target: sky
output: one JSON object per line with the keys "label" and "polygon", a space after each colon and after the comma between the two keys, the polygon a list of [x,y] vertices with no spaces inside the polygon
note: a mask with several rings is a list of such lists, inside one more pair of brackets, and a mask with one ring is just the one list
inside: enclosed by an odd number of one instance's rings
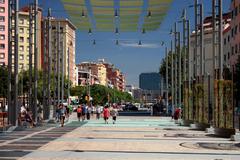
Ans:
{"label": "sky", "polygon": [[[87,33],[79,30],[76,31],[76,63],[87,61],[96,61],[99,59],[104,59],[108,62],[112,63],[118,68],[125,74],[127,83],[138,87],[139,83],[139,75],[144,72],[158,72],[160,64],[165,55],[165,46],[160,45],[164,40],[165,45],[169,47],[171,38],[169,34],[170,30],[173,26],[175,21],[179,21],[183,9],[186,8],[187,10],[187,15],[190,20],[191,25],[193,30],[194,14],[194,10],[188,6],[193,4],[195,0],[174,0],[164,20],[157,31],[147,32],[144,34],[133,32],[121,33],[117,36],[112,32],[93,32],[92,36]],[[39,4],[43,9],[44,15],[46,15],[48,8],[52,8],[52,15],[55,17],[68,18],[67,14],[64,10],[63,6],[59,0],[39,0]],[[204,5],[204,15],[208,17],[211,13],[211,4],[212,0],[199,0],[200,2],[202,1]],[[230,1],[232,0],[223,0],[224,12],[229,11]],[[33,0],[20,0],[20,6],[24,6],[30,2],[33,2]],[[120,43],[119,45],[115,45],[115,39],[118,38]],[[137,45],[139,40],[142,40],[142,46]],[[96,41],[96,45],[92,44],[94,38]],[[181,24],[179,24],[179,30],[181,30]]]}

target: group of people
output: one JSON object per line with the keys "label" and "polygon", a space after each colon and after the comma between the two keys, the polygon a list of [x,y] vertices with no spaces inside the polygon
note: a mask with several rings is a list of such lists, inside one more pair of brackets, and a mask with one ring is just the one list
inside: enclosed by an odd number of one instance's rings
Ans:
{"label": "group of people", "polygon": [[[106,124],[108,124],[108,120],[110,116],[112,116],[113,122],[114,125],[116,122],[116,120],[118,113],[117,109],[113,109],[112,107],[110,108],[107,106],[105,106],[103,110],[103,112],[100,107],[96,107],[95,111],[96,113],[96,119],[100,119],[102,113],[103,117],[103,118]],[[93,108],[91,107],[86,106],[88,105],[79,105],[77,109],[77,115],[78,121],[84,121],[85,119],[90,120],[92,114],[93,117]]]}

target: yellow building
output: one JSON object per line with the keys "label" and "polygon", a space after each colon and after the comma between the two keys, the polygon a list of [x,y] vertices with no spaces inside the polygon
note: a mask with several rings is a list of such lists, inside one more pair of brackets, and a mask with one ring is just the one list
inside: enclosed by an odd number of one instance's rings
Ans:
{"label": "yellow building", "polygon": [[[21,72],[23,70],[28,70],[29,68],[29,30],[30,32],[29,25],[29,8],[23,8],[19,13],[19,23],[18,21],[19,29],[19,37],[18,42],[19,40],[18,49],[18,56],[19,72]],[[37,42],[38,54],[38,68],[41,69],[41,57],[40,59],[41,51],[41,25],[42,13],[40,9],[39,9],[37,17],[37,33],[38,38]],[[33,53],[32,58],[32,62],[34,66],[34,46],[31,48],[33,49],[32,52]],[[34,34],[33,35],[33,44],[34,42]],[[33,32],[34,33],[34,29]],[[14,56],[13,57],[14,59]]]}

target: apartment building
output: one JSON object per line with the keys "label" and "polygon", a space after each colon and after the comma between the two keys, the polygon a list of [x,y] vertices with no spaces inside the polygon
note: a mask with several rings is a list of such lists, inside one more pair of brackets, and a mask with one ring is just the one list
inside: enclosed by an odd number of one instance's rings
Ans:
{"label": "apartment building", "polygon": [[4,66],[8,65],[8,0],[0,0],[0,66]]}
{"label": "apartment building", "polygon": [[[59,23],[60,25],[60,55],[63,51],[63,58],[64,59],[60,58],[61,67],[63,65],[64,70],[64,74],[67,78],[68,77],[68,73],[71,81],[74,86],[76,85],[76,75],[75,70],[76,72],[75,57],[75,53],[76,31],[76,27],[67,19],[57,19],[53,18],[51,19],[52,31],[51,35],[52,43],[52,58],[53,70],[54,68],[54,62],[56,65],[57,61],[57,56],[58,52],[57,45],[58,36],[57,29]],[[43,52],[41,53],[42,57],[43,57]],[[48,19],[44,19],[45,22]],[[69,74],[68,72],[69,70]]]}
{"label": "apartment building", "polygon": [[232,0],[230,8],[231,10],[232,20],[230,24],[231,26],[231,35],[230,39],[231,47],[231,51],[230,56],[229,63],[233,68],[237,62],[238,59],[240,55],[240,0]]}

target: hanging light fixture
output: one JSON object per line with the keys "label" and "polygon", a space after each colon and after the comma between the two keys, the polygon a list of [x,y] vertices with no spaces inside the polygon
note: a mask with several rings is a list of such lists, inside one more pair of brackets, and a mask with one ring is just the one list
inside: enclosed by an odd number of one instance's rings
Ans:
{"label": "hanging light fixture", "polygon": [[142,29],[142,34],[145,34],[146,32],[145,28]]}
{"label": "hanging light fixture", "polygon": [[82,11],[82,17],[85,18],[86,14],[85,16],[84,8]]}
{"label": "hanging light fixture", "polygon": [[115,44],[118,45],[119,45],[119,41],[117,39]]}
{"label": "hanging light fixture", "polygon": [[117,17],[118,19],[119,14],[118,16],[118,12],[116,8],[115,11],[114,15],[116,19]]}
{"label": "hanging light fixture", "polygon": [[142,41],[140,40],[139,39],[138,45],[142,45]]}
{"label": "hanging light fixture", "polygon": [[93,43],[93,45],[96,45],[96,40],[94,38]]}
{"label": "hanging light fixture", "polygon": [[148,13],[147,17],[150,18],[152,17],[152,15],[151,11],[148,11]]}
{"label": "hanging light fixture", "polygon": [[119,34],[119,32],[118,28],[115,28],[115,34]]}
{"label": "hanging light fixture", "polygon": [[165,44],[164,41],[161,41],[161,46],[163,46]]}
{"label": "hanging light fixture", "polygon": [[89,28],[88,33],[90,36],[92,33],[92,32],[91,28]]}

